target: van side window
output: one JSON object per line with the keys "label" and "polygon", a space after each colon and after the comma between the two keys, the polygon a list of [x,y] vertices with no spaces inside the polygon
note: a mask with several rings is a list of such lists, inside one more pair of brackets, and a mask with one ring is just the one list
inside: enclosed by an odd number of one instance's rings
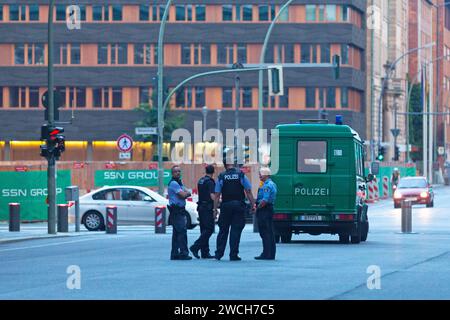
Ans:
{"label": "van side window", "polygon": [[362,147],[357,143],[355,143],[355,158],[356,174],[359,176],[363,177],[364,175],[363,168],[364,168],[363,164],[363,160]]}
{"label": "van side window", "polygon": [[297,152],[297,171],[300,173],[326,173],[327,169],[327,145],[326,141],[298,141]]}

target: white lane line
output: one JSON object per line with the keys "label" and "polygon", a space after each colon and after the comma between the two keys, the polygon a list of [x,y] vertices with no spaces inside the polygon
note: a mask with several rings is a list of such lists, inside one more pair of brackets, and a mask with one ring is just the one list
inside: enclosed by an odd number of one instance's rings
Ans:
{"label": "white lane line", "polygon": [[[67,244],[83,242],[96,240],[100,240],[103,238],[99,238],[95,237],[93,238],[76,240],[72,241],[68,241],[55,243],[51,243],[47,244],[30,246],[25,247],[13,248],[6,249],[0,250],[0,252],[4,252],[22,250],[38,248]],[[125,237],[124,235],[123,235],[119,235],[114,238]],[[41,239],[44,240],[49,240],[47,239]]]}

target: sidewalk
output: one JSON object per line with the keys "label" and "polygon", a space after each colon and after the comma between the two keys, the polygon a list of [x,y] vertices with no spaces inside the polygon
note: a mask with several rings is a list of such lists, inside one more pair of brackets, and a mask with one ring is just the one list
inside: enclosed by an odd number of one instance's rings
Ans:
{"label": "sidewalk", "polygon": [[47,222],[31,223],[22,223],[19,232],[10,232],[8,223],[4,222],[0,222],[0,245],[4,243],[8,243],[28,240],[43,239],[51,238],[74,237],[90,234],[88,230],[82,230],[79,232],[75,232],[75,227],[73,224],[69,225],[69,233],[48,234],[47,226]]}

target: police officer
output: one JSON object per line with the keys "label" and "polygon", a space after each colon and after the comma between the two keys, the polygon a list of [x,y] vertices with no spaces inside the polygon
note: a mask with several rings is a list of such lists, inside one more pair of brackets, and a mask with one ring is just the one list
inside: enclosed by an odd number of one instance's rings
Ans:
{"label": "police officer", "polygon": [[173,228],[172,241],[171,260],[189,260],[193,258],[189,254],[187,243],[187,211],[185,210],[186,200],[191,194],[183,185],[181,178],[181,170],[179,166],[176,165],[172,167],[172,178],[168,186],[168,190],[170,218],[170,222]]}
{"label": "police officer", "polygon": [[218,223],[220,229],[217,238],[217,248],[215,253],[215,257],[218,261],[223,257],[229,233],[230,235],[230,261],[238,261],[242,259],[238,256],[241,233],[245,226],[245,195],[250,200],[252,208],[255,206],[255,201],[251,192],[251,186],[250,182],[243,172],[242,172],[233,164],[225,163],[226,171],[220,174],[215,188],[216,194],[214,204],[214,211],[216,216],[219,199],[221,194],[222,198]]}
{"label": "police officer", "polygon": [[198,209],[200,224],[200,236],[197,240],[189,249],[196,258],[200,258],[198,251],[201,250],[201,258],[208,259],[215,257],[210,254],[209,247],[209,240],[214,230],[215,217],[213,212],[215,195],[215,182],[213,178],[214,172],[214,165],[208,165],[205,169],[206,175],[199,180],[197,185],[199,198],[198,205]]}
{"label": "police officer", "polygon": [[276,184],[270,179],[271,172],[269,168],[260,168],[260,179],[263,184],[259,189],[256,202],[257,204],[257,208],[256,212],[259,231],[263,244],[263,251],[260,256],[254,258],[258,260],[275,260],[276,247],[273,226],[273,215],[274,211],[273,206],[276,198],[277,190]]}

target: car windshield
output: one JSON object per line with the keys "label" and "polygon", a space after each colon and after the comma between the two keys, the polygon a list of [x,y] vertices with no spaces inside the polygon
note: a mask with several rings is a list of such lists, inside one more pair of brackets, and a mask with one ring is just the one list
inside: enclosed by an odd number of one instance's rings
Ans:
{"label": "car windshield", "polygon": [[427,183],[425,179],[405,179],[401,180],[398,186],[400,188],[425,188],[427,187]]}

